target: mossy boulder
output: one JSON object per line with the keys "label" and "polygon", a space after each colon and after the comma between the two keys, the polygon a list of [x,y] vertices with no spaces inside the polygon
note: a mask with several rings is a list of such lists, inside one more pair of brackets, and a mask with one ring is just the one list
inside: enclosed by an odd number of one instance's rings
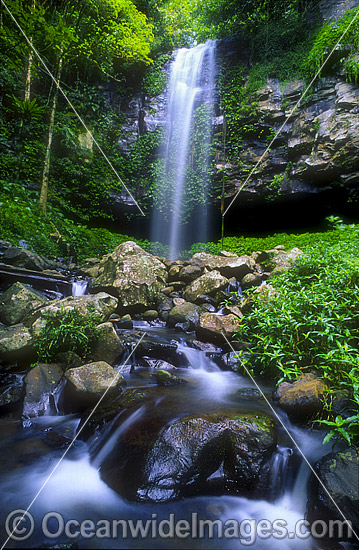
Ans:
{"label": "mossy boulder", "polygon": [[131,312],[141,312],[146,310],[154,304],[155,298],[159,291],[165,287],[168,276],[166,266],[159,260],[132,241],[128,241],[118,246],[113,253],[107,255],[102,258],[99,270],[99,276],[90,283],[90,289],[92,292],[105,291],[117,297],[119,301],[119,308],[120,312],[128,311]]}
{"label": "mossy boulder", "polygon": [[240,257],[234,254],[229,256],[219,256],[208,254],[203,252],[201,253],[196,253],[190,260],[191,264],[197,265],[200,267],[205,268],[211,271],[215,270],[220,272],[223,277],[230,278],[235,277],[238,281],[248,273],[253,271],[255,267],[255,263],[254,259],[248,256],[244,255]]}
{"label": "mossy boulder", "polygon": [[[336,504],[357,533],[359,532],[359,456],[357,448],[352,448],[345,450],[327,454],[314,465],[314,471],[330,494]],[[309,484],[308,507],[307,514],[309,522],[312,523],[318,520],[338,520],[343,521],[343,518],[327,492],[323,487],[316,476],[312,475]],[[334,536],[333,539],[348,540],[348,532],[345,528],[343,537]]]}
{"label": "mossy boulder", "polygon": [[92,361],[104,361],[111,365],[115,365],[124,351],[124,347],[112,323],[110,322],[100,324],[97,328],[97,334],[91,354]]}
{"label": "mossy boulder", "polygon": [[72,311],[84,316],[91,315],[96,318],[99,324],[107,321],[111,315],[115,310],[117,306],[117,299],[107,293],[101,292],[95,295],[72,296],[56,301],[52,302],[48,305],[39,309],[33,314],[25,318],[24,323],[31,328],[32,334],[39,334],[46,325],[46,320],[49,315],[55,315],[61,317],[65,311]]}
{"label": "mossy boulder", "polygon": [[279,401],[279,405],[287,414],[293,418],[300,420],[308,418],[320,412],[323,408],[323,399],[327,390],[325,382],[318,378],[313,374],[306,374],[308,375],[303,375],[294,383],[292,387],[288,385],[285,389],[283,386],[280,390],[281,395]]}
{"label": "mossy boulder", "polygon": [[239,319],[235,314],[223,315],[218,315],[213,313],[205,312],[200,316],[200,320],[196,330],[197,339],[204,341],[212,342],[216,344],[222,344],[226,342],[225,337],[230,340],[235,332],[239,330]]}
{"label": "mossy boulder", "polygon": [[[259,485],[263,486],[268,475],[268,464],[276,444],[276,436],[272,420],[266,416],[244,415],[233,412],[192,415],[185,417],[162,429],[153,444],[153,433],[138,429],[130,430],[122,441],[122,446],[114,446],[114,450],[102,466],[101,475],[107,483],[121,494],[126,494],[127,498],[149,502],[163,502],[196,495],[232,493],[246,495],[255,495]],[[129,486],[128,471],[134,463],[143,466]],[[144,449],[149,449],[144,457]]]}
{"label": "mossy boulder", "polygon": [[109,397],[114,394],[118,393],[120,387],[126,384],[124,377],[107,363],[102,361],[87,364],[80,367],[67,370],[65,374],[67,381],[66,392],[70,407],[74,411],[94,405],[95,405],[106,391]]}
{"label": "mossy boulder", "polygon": [[185,383],[185,382],[186,381],[179,377],[168,371],[159,369],[153,376],[159,386],[172,386],[179,385]]}
{"label": "mossy boulder", "polygon": [[0,296],[0,322],[1,322],[7,325],[13,325],[22,321],[26,316],[45,304],[48,300],[36,292],[27,285],[18,282],[15,283],[6,291]]}
{"label": "mossy boulder", "polygon": [[184,297],[186,301],[196,303],[198,300],[201,304],[202,301],[200,297],[205,295],[210,296],[215,293],[219,290],[224,289],[228,286],[228,279],[222,276],[219,271],[214,270],[210,272],[205,273],[200,277],[195,280],[189,285],[186,288],[184,292]]}
{"label": "mossy boulder", "polygon": [[35,354],[32,337],[27,327],[20,323],[0,330],[0,361],[11,363],[15,363],[19,361],[27,360],[29,361],[36,356]]}
{"label": "mossy boulder", "polygon": [[171,309],[169,313],[168,320],[168,326],[173,327],[178,323],[189,323],[189,330],[194,330],[197,325],[199,321],[200,315],[200,307],[192,303],[188,302],[185,302],[178,305]]}

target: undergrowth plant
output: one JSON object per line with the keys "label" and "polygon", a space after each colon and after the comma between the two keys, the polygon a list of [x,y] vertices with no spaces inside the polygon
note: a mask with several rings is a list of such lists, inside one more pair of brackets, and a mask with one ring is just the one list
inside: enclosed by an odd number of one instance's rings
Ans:
{"label": "undergrowth plant", "polygon": [[349,442],[358,441],[356,433],[359,422],[359,417],[354,418],[359,406],[359,263],[358,257],[359,247],[359,237],[352,234],[352,239],[344,238],[345,231],[336,231],[343,236],[340,245],[330,247],[319,247],[308,254],[303,254],[290,270],[272,277],[271,282],[275,292],[259,293],[247,292],[252,303],[251,311],[240,321],[238,336],[243,340],[251,342],[252,346],[240,359],[255,373],[276,378],[278,382],[285,381],[295,381],[302,373],[314,371],[328,384],[329,392],[339,389],[347,390],[353,405],[353,414],[350,421],[332,418],[330,400],[327,400],[326,411],[329,419],[324,421],[332,427],[333,437],[342,436]]}
{"label": "undergrowth plant", "polygon": [[49,313],[46,318],[46,324],[39,334],[34,337],[34,343],[39,362],[48,362],[56,358],[59,353],[66,352],[72,352],[84,359],[89,354],[98,333],[98,318],[91,312],[83,315],[73,310],[66,310],[61,313]]}

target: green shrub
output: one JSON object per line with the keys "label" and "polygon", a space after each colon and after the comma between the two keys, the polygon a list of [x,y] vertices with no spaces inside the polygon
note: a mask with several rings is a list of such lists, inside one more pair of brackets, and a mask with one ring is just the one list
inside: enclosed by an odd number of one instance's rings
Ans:
{"label": "green shrub", "polygon": [[74,311],[67,310],[61,313],[52,314],[48,314],[45,327],[41,330],[40,334],[34,337],[35,348],[40,362],[49,362],[55,358],[57,354],[64,352],[73,352],[85,359],[90,352],[96,336],[98,333],[97,327],[98,321],[94,315],[89,314],[85,315],[81,315]]}
{"label": "green shrub", "polygon": [[[340,388],[349,390],[355,411],[359,405],[359,250],[358,234],[350,239],[343,237],[343,231],[337,231],[342,237],[341,243],[335,246],[313,249],[311,254],[304,254],[290,270],[272,278],[271,283],[275,290],[274,294],[262,293],[255,295],[249,292],[253,304],[250,312],[241,320],[238,333],[241,339],[252,343],[253,347],[241,359],[252,371],[279,380],[295,381],[302,372],[316,371],[320,377],[328,383],[330,391]],[[353,439],[356,427],[349,423],[350,435],[343,436],[348,441]],[[331,423],[331,402],[328,398],[326,407]],[[340,434],[340,430],[336,430],[333,436]]]}

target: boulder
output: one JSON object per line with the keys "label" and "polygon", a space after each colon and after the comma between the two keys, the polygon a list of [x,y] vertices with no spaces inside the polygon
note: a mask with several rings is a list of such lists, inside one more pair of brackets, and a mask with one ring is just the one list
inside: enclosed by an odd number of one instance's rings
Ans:
{"label": "boulder", "polygon": [[106,395],[110,396],[117,393],[120,387],[126,384],[124,377],[107,363],[102,361],[87,364],[80,367],[67,370],[65,374],[67,380],[66,393],[72,410],[77,410],[83,408],[89,407],[96,404],[106,391],[108,392]]}
{"label": "boulder", "polygon": [[178,276],[179,280],[183,281],[187,284],[192,282],[194,280],[201,276],[202,272],[202,270],[199,266],[193,265],[187,265],[182,268],[179,272]]}
{"label": "boulder", "polygon": [[160,261],[149,253],[145,251],[134,242],[128,241],[118,246],[113,253],[107,255],[102,258],[99,271],[100,275],[90,283],[90,289],[92,292],[101,290],[109,293],[117,297],[119,301],[119,310],[123,311],[128,309],[132,312],[139,312],[144,311],[153,305],[156,296],[160,290],[166,286],[167,276],[166,266]]}
{"label": "boulder", "polygon": [[284,391],[279,400],[279,406],[290,416],[297,419],[305,419],[310,417],[319,412],[323,409],[323,399],[327,389],[325,382],[311,374],[306,375],[302,375],[294,384],[291,388],[289,384],[285,389],[283,386],[276,392],[280,392]]}
{"label": "boulder", "polygon": [[114,365],[124,351],[124,347],[118,335],[111,322],[107,322],[99,325],[97,329],[99,332],[94,343],[93,349],[91,353],[91,357],[94,362],[100,361],[104,361],[110,365]]}
{"label": "boulder", "polygon": [[245,255],[239,257],[237,256],[216,256],[205,253],[196,253],[191,260],[191,264],[198,265],[199,267],[203,267],[209,270],[215,270],[220,271],[221,275],[229,279],[233,277],[239,280],[245,276],[248,273],[252,272],[255,266],[255,262],[253,258]]}
{"label": "boulder", "polygon": [[243,277],[241,281],[241,286],[244,290],[252,287],[259,286],[262,282],[262,278],[260,274],[258,273],[249,273]]}
{"label": "boulder", "polygon": [[159,386],[170,386],[179,385],[185,383],[185,382],[186,381],[181,378],[166,370],[163,370],[159,369],[156,373],[152,374]]}
{"label": "boulder", "polygon": [[32,337],[28,329],[22,324],[18,324],[4,329],[0,329],[0,360],[10,363],[25,360],[31,360],[35,355],[33,344]]}
{"label": "boulder", "polygon": [[184,292],[184,297],[186,301],[190,302],[203,301],[199,298],[204,295],[210,295],[214,293],[219,290],[226,288],[228,284],[228,279],[222,276],[219,271],[214,270],[210,272],[205,273],[200,277],[187,286]]}
{"label": "boulder", "polygon": [[15,374],[9,373],[11,374],[0,375],[0,407],[2,413],[16,409],[21,406],[24,394],[24,387],[23,376]]}
{"label": "boulder", "polygon": [[[269,460],[275,448],[276,438],[272,420],[265,416],[244,415],[229,411],[225,413],[212,413],[187,416],[160,430],[153,444],[154,434],[143,430],[140,425],[127,432],[104,463],[101,472],[102,478],[114,489],[128,498],[148,502],[166,502],[180,498],[216,493],[221,494],[231,491],[236,494],[255,495],[258,486],[268,474],[267,468]],[[134,463],[141,468],[135,479],[129,479],[129,472]]]}
{"label": "boulder", "polygon": [[7,325],[13,325],[21,322],[26,316],[45,304],[47,301],[44,297],[37,293],[28,286],[18,282],[15,283],[6,291],[0,296],[0,322],[1,322]]}
{"label": "boulder", "polygon": [[131,316],[128,314],[125,315],[121,317],[121,318],[118,322],[118,328],[123,329],[132,329],[133,327],[133,322]]}
{"label": "boulder", "polygon": [[41,308],[31,315],[27,317],[24,321],[27,326],[31,326],[31,330],[33,334],[39,334],[46,324],[46,318],[50,315],[54,315],[61,316],[64,311],[73,311],[84,316],[88,315],[92,315],[101,323],[106,322],[117,307],[117,299],[106,293],[102,292],[95,295],[76,296],[72,296],[53,302],[47,306]]}
{"label": "boulder", "polygon": [[167,321],[170,310],[173,308],[173,304],[172,299],[161,292],[156,296],[156,297],[155,301],[157,310],[159,314],[159,316],[163,321]]}
{"label": "boulder", "polygon": [[[333,499],[348,521],[352,523],[353,528],[358,534],[359,530],[359,459],[358,450],[354,448],[350,448],[342,451],[327,454],[314,465],[314,469],[319,478],[329,492]],[[326,523],[330,520],[338,520],[343,521],[343,517],[339,513],[337,508],[329,497],[327,492],[319,482],[316,476],[312,475],[308,485],[309,490],[307,515],[310,523],[325,519]],[[332,539],[344,540],[348,540],[348,530],[344,528],[344,536],[340,537],[336,534]]]}
{"label": "boulder", "polygon": [[293,248],[289,253],[282,252],[277,254],[270,260],[269,265],[271,270],[271,274],[273,274],[288,270],[293,264],[296,260],[303,252],[297,248]]}
{"label": "boulder", "polygon": [[194,330],[197,325],[199,321],[200,313],[200,307],[196,305],[189,302],[185,302],[176,306],[169,311],[168,322],[168,326],[173,327],[178,323],[188,323],[188,330]]}
{"label": "boulder", "polygon": [[50,399],[64,375],[63,369],[58,364],[39,364],[32,368],[27,375],[25,379],[25,395],[23,409],[23,415],[28,418],[35,417],[51,413],[51,404]]}
{"label": "boulder", "polygon": [[40,271],[54,267],[54,263],[24,248],[13,246],[5,250],[3,257],[3,261],[8,264],[16,267],[23,268],[30,270]]}
{"label": "boulder", "polygon": [[206,313],[201,314],[199,323],[196,329],[196,335],[199,340],[212,342],[216,344],[221,344],[225,343],[225,339],[223,333],[229,341],[237,330],[239,330],[239,321],[238,317],[232,314],[222,316],[212,313]]}
{"label": "boulder", "polygon": [[158,317],[158,312],[155,310],[148,310],[144,312],[142,316],[145,321],[153,321],[157,319]]}

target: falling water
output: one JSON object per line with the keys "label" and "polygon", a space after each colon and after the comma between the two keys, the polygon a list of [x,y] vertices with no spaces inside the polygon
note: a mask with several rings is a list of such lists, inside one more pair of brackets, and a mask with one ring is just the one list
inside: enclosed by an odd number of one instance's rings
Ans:
{"label": "falling water", "polygon": [[207,201],[209,178],[209,158],[212,121],[213,97],[215,74],[215,41],[208,41],[191,49],[181,49],[177,51],[175,59],[172,64],[168,92],[168,103],[166,137],[163,171],[159,178],[155,202],[152,237],[154,241],[159,241],[169,245],[169,254],[172,259],[177,258],[182,247],[194,241],[206,240],[208,223]]}

